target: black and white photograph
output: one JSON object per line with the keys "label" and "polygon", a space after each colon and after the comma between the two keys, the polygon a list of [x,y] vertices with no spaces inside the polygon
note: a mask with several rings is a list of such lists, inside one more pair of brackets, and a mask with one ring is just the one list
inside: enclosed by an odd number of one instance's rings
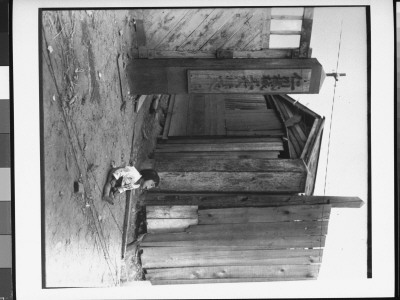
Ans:
{"label": "black and white photograph", "polygon": [[[368,281],[380,279],[375,252],[392,245],[390,241],[375,248],[374,226],[383,224],[373,218],[390,209],[390,199],[385,200],[393,187],[393,173],[377,170],[374,174],[388,174],[386,188],[371,189],[374,176],[371,160],[392,150],[384,140],[390,117],[383,114],[392,109],[389,91],[383,91],[379,100],[375,81],[381,80],[373,67],[376,60],[372,51],[376,35],[371,23],[371,5],[363,4],[322,6],[318,3],[276,3],[194,6],[157,4],[148,7],[123,1],[115,6],[57,4],[44,1],[36,9],[34,34],[36,43],[25,44],[36,52],[31,67],[38,71],[32,91],[15,92],[15,97],[33,97],[28,109],[33,113],[32,131],[24,150],[36,162],[20,166],[32,180],[32,208],[19,210],[20,219],[27,217],[25,225],[17,226],[17,258],[28,255],[18,243],[18,229],[31,227],[37,234],[23,241],[30,248],[36,276],[31,285],[50,298],[64,292],[63,296],[90,299],[94,290],[102,297],[169,298],[215,297],[239,296],[286,297],[296,295],[293,286],[312,297],[328,295],[326,289],[320,294],[320,287],[368,285]],[[391,257],[383,256],[382,264],[394,264]],[[341,289],[337,295],[351,295],[351,289]],[[375,107],[383,107],[377,122]],[[16,56],[23,54],[21,48],[15,47]],[[391,166],[381,159],[379,167]],[[388,2],[377,10],[391,8]],[[33,223],[27,223],[31,214],[35,214]],[[16,278],[27,278],[22,272]],[[235,287],[242,290],[235,295]]]}

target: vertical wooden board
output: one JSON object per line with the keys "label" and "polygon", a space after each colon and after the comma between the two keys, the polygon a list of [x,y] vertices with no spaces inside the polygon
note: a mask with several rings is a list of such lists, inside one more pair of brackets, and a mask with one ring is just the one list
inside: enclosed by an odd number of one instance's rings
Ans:
{"label": "vertical wooden board", "polygon": [[149,22],[149,26],[145,28],[147,39],[147,45],[149,49],[155,48],[162,40],[184,17],[189,11],[188,9],[177,9],[168,9],[158,10],[158,14],[157,19],[152,18]]}
{"label": "vertical wooden board", "polygon": [[261,45],[262,49],[268,49],[269,47],[270,25],[271,27],[271,8],[268,8],[263,11],[263,26],[261,36]]}
{"label": "vertical wooden board", "polygon": [[194,136],[205,135],[205,99],[204,95],[190,95],[189,100],[189,108],[187,126],[187,136]]}
{"label": "vertical wooden board", "polygon": [[206,51],[215,51],[223,46],[226,42],[230,40],[234,35],[252,16],[256,10],[252,8],[243,9],[238,13],[237,13],[229,20],[209,38],[207,42],[201,47],[201,50]]}
{"label": "vertical wooden board", "polygon": [[287,277],[291,278],[295,277],[299,278],[316,277],[318,273],[319,265],[274,265],[272,266],[232,266],[198,267],[176,268],[152,269],[147,269],[146,279],[152,280],[175,279],[210,279],[217,278],[215,279],[224,278],[270,278],[283,278]]}
{"label": "vertical wooden board", "polygon": [[189,192],[193,191],[202,192],[212,191],[231,192],[249,192],[247,191],[260,192],[291,193],[300,193],[304,192],[304,181],[307,174],[287,172],[200,172],[158,172],[162,179],[159,185],[154,191]]}
{"label": "vertical wooden board", "polygon": [[156,47],[157,49],[164,50],[177,50],[184,40],[193,33],[194,30],[210,15],[214,9],[190,9],[189,11],[178,23],[164,38]]}
{"label": "vertical wooden board", "polygon": [[198,207],[196,206],[192,206],[186,205],[188,206],[152,206],[146,207],[146,218],[149,219],[175,219],[173,218],[182,219],[193,219],[197,218],[197,211]]}
{"label": "vertical wooden board", "polygon": [[226,135],[227,131],[226,126],[225,104],[224,97],[223,95],[215,95],[215,97],[214,101],[216,101],[216,113],[217,111],[216,120],[216,129],[217,135]]}
{"label": "vertical wooden board", "polygon": [[259,207],[255,208],[251,207],[233,208],[209,209],[199,210],[199,224],[220,224],[229,223],[233,224],[237,223],[268,222],[277,222],[318,220],[324,220],[329,219],[331,207],[330,205],[291,205],[293,206],[271,207]]}
{"label": "vertical wooden board", "polygon": [[171,121],[169,132],[169,136],[186,136],[187,132],[188,109],[189,101],[189,95],[185,95],[179,94],[180,95],[175,95],[175,99]]}
{"label": "vertical wooden board", "polygon": [[176,219],[148,219],[146,220],[147,224],[147,232],[150,233],[156,233],[177,232],[184,231],[187,227],[191,225],[195,225],[199,222],[197,218],[191,219],[178,219],[174,218]]}
{"label": "vertical wooden board", "polygon": [[291,250],[287,249],[271,250],[241,250],[231,251],[212,249],[179,247],[147,247],[142,249],[143,251],[141,257],[142,267],[147,269],[152,268],[185,267],[205,266],[242,265],[266,265],[289,264],[316,264],[322,261],[323,249],[295,249]]}
{"label": "vertical wooden board", "polygon": [[177,50],[190,51],[199,51],[202,47],[216,32],[221,27],[236,14],[240,12],[240,9],[224,8],[220,9],[215,9],[193,32],[182,44]]}

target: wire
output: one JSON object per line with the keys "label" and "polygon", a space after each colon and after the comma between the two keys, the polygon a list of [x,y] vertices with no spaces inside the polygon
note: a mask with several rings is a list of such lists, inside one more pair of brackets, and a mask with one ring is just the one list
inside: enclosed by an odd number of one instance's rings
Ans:
{"label": "wire", "polygon": [[[326,195],[326,191],[327,173],[329,161],[330,143],[331,134],[331,130],[333,121],[333,113],[335,98],[337,82],[336,79],[334,85],[334,90],[332,104],[331,110],[330,125],[329,131],[328,142],[327,159],[325,169],[325,174],[324,191],[324,195]],[[343,19],[341,22],[341,27],[339,39],[338,55],[337,58],[336,71],[335,71],[337,74],[339,63],[340,53],[341,47],[342,35],[343,23]]]}

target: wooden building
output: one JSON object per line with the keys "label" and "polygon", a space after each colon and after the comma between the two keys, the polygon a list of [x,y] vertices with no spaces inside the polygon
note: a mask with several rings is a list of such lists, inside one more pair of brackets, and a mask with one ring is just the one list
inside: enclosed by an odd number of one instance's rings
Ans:
{"label": "wooden building", "polygon": [[147,233],[139,240],[140,256],[146,279],[156,284],[291,280],[316,279],[322,258],[331,207],[361,207],[362,201],[357,198],[313,196],[324,123],[323,118],[287,95],[298,93],[318,93],[326,74],[316,59],[311,57],[310,43],[313,13],[313,8],[286,9],[272,8],[235,8],[229,9],[178,9],[141,11],[142,19],[136,20],[137,59],[127,66],[128,73],[133,82],[131,89],[136,94],[162,94],[170,99],[165,125],[154,152],[154,164],[161,177],[160,185],[145,196],[140,203],[146,210]]}

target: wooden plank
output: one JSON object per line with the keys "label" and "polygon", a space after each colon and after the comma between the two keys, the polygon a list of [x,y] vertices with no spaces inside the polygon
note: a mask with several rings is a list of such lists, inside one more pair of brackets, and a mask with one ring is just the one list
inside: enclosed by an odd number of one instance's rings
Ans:
{"label": "wooden plank", "polygon": [[227,132],[227,136],[242,136],[240,137],[249,136],[266,136],[275,137],[282,136],[284,135],[284,131],[280,129],[273,129],[271,130],[266,130],[248,131],[250,130],[234,131],[228,130]]}
{"label": "wooden plank", "polygon": [[291,49],[273,49],[251,50],[234,50],[218,49],[216,53],[217,59],[232,58],[245,58],[249,59],[266,58],[292,58],[293,54]]}
{"label": "wooden plank", "polygon": [[194,151],[198,152],[211,151],[279,151],[283,150],[282,140],[278,142],[268,142],[246,143],[228,143],[224,144],[220,143],[213,143],[205,144],[201,143],[195,144],[159,144],[157,147],[156,152],[189,152]]}
{"label": "wooden plank", "polygon": [[252,16],[256,9],[252,8],[245,9],[241,9],[240,13],[236,14],[223,25],[220,29],[215,32],[201,48],[202,50],[207,51],[215,51],[222,48],[225,43],[234,38],[235,33],[239,31],[244,25]]}
{"label": "wooden plank", "polygon": [[170,139],[164,143],[169,145],[172,144],[216,144],[239,143],[246,143],[269,142],[279,142],[283,141],[279,138],[273,137],[260,137],[240,138],[218,137],[211,138],[211,137],[192,138],[186,137],[182,137],[180,138]]}
{"label": "wooden plank", "polygon": [[[318,130],[314,138],[311,143],[312,143],[310,151],[307,152],[305,157],[304,159],[307,165],[308,164],[309,164],[311,157],[313,153],[316,155],[320,154],[314,151],[313,150],[318,147],[319,147],[320,139],[323,137],[321,137],[324,126],[325,119],[321,119],[321,121],[319,125]],[[318,160],[318,157],[315,158]],[[320,138],[319,140],[317,139]]]}
{"label": "wooden plank", "polygon": [[293,126],[288,128],[288,132],[292,133],[288,136],[290,136],[295,139],[296,143],[299,147],[299,152],[297,152],[298,157],[300,157],[301,154],[305,144],[305,141],[303,141],[298,133]]}
{"label": "wooden plank", "polygon": [[217,250],[212,250],[201,248],[171,247],[146,247],[142,248],[143,252],[141,256],[142,267],[146,269],[153,268],[186,267],[208,266],[235,265],[267,265],[290,264],[316,264],[321,262],[323,251],[322,249],[301,249],[257,250],[241,250],[233,251]]}
{"label": "wooden plank", "polygon": [[262,266],[232,266],[198,267],[175,268],[153,269],[147,269],[146,280],[182,279],[202,279],[237,278],[262,278],[269,277],[276,278],[295,277],[299,278],[310,277],[316,277],[318,273],[319,267],[318,265],[284,265]]}
{"label": "wooden plank", "polygon": [[[250,239],[271,240],[277,237],[295,237],[313,235],[317,236],[326,235],[328,223],[314,222],[315,224],[309,224],[313,222],[280,222],[275,223],[271,222],[263,222],[261,223],[253,223],[249,224],[245,223],[233,224],[201,225],[192,226],[193,228],[187,228],[184,232],[174,233],[157,233],[146,236],[145,241],[146,243],[155,242],[161,242],[166,241],[170,242],[187,241],[208,241],[213,240],[217,241],[228,240],[243,242]],[[257,225],[255,226],[248,226],[250,225]],[[223,227],[220,229],[217,227]]]}
{"label": "wooden plank", "polygon": [[189,108],[187,124],[187,136],[205,135],[205,102],[204,95],[190,95],[189,100]]}
{"label": "wooden plank", "polygon": [[325,243],[325,236],[316,236],[308,235],[304,236],[282,237],[283,236],[268,237],[268,239],[261,239],[257,237],[249,236],[243,239],[211,239],[201,240],[163,241],[151,241],[147,242],[147,239],[152,235],[146,235],[140,244],[143,247],[192,247],[211,248],[210,250],[239,250],[274,249],[301,248],[307,248],[324,247]]}
{"label": "wooden plank", "polygon": [[231,278],[197,279],[187,279],[165,280],[152,280],[151,283],[153,285],[168,285],[189,284],[204,284],[227,283],[231,283],[254,282],[260,282],[283,281],[288,281],[311,280],[316,280],[318,276],[314,276],[316,277],[298,278],[294,277],[274,278]]}
{"label": "wooden plank", "polygon": [[296,172],[259,172],[256,174],[252,172],[159,172],[159,175],[162,179],[158,187],[153,189],[155,191],[178,191],[182,192],[187,191],[200,192],[217,190],[223,192],[243,192],[247,191],[258,192],[265,192],[300,193],[304,192],[304,187],[306,175]]}
{"label": "wooden plank", "polygon": [[228,224],[203,225],[189,226],[184,232],[192,234],[196,237],[198,233],[207,234],[211,236],[222,233],[229,235],[236,234],[238,238],[242,234],[254,235],[257,232],[262,232],[261,235],[263,234],[271,236],[280,235],[290,236],[299,235],[327,235],[328,221],[303,221],[299,222],[259,222],[261,223],[254,222],[250,223]]}
{"label": "wooden plank", "polygon": [[237,13],[241,13],[241,9],[234,9],[225,8],[221,9],[215,9],[192,33],[182,44],[178,50],[193,51],[201,49],[204,44],[213,36],[218,29],[222,26]]}
{"label": "wooden plank", "polygon": [[309,134],[305,145],[300,157],[302,159],[304,159],[310,148],[312,144],[312,142],[315,138],[316,133],[319,127],[321,119],[315,119],[313,123],[312,127]]}
{"label": "wooden plank", "polygon": [[198,193],[179,193],[171,194],[148,192],[145,198],[141,199],[141,205],[196,205],[205,208],[254,207],[270,207],[292,205],[313,205],[328,204],[332,207],[341,208],[360,208],[364,203],[359,197],[323,196],[309,196],[287,195],[255,194],[235,193],[236,194],[216,193],[212,194],[208,193],[204,194]]}
{"label": "wooden plank", "polygon": [[304,10],[301,33],[300,42],[299,53],[299,57],[303,58],[307,58],[309,53],[312,29],[313,21],[313,14],[314,8],[310,7],[305,7]]}
{"label": "wooden plank", "polygon": [[146,218],[149,219],[174,219],[172,218],[179,219],[193,219],[197,218],[197,206],[148,206],[150,207],[146,207]]}
{"label": "wooden plank", "polygon": [[195,225],[199,222],[197,218],[192,218],[194,219],[148,219],[146,220],[147,224],[147,232],[150,233],[163,232],[161,233],[171,232],[175,232],[184,231],[184,229],[191,225]]}
{"label": "wooden plank", "polygon": [[169,50],[165,50],[149,49],[148,52],[148,58],[151,59],[161,59],[182,58],[215,58],[217,54],[213,51],[214,52],[196,51],[183,51]]}
{"label": "wooden plank", "polygon": [[303,16],[287,15],[273,15],[272,14],[271,19],[278,20],[302,20],[303,18]]}
{"label": "wooden plank", "polygon": [[225,102],[223,96],[224,95],[214,95],[216,104],[216,109],[217,113],[216,118],[216,127],[217,135],[226,135],[226,127]]}
{"label": "wooden plank", "polygon": [[269,47],[270,25],[271,27],[271,10],[272,9],[268,8],[264,10],[263,11],[263,16],[262,21],[263,19],[263,24],[261,36],[262,41],[261,48],[264,49],[268,49]]}
{"label": "wooden plank", "polygon": [[244,130],[253,131],[259,131],[276,130],[281,128],[282,126],[279,120],[265,120],[261,122],[254,122],[250,120],[252,119],[248,119],[245,121],[240,123],[235,121],[230,118],[227,118],[227,122],[226,126],[228,131],[246,131]]}
{"label": "wooden plank", "polygon": [[210,209],[199,210],[199,224],[220,224],[227,223],[231,224],[240,223],[267,222],[283,222],[299,220],[316,220],[329,219],[330,211],[330,205],[293,205],[295,206],[273,207],[258,207],[256,208],[252,207],[232,208]]}
{"label": "wooden plank", "polygon": [[172,158],[157,159],[155,167],[158,172],[183,172],[187,171],[190,172],[201,171],[205,172],[214,171],[243,172],[300,172],[306,174],[307,170],[302,160],[284,159],[262,159],[258,158],[250,159],[242,159],[240,160],[228,158],[215,158],[211,157],[206,160],[201,160],[193,158],[176,157]]}
{"label": "wooden plank", "polygon": [[299,31],[295,31],[283,30],[273,30],[275,31],[270,31],[270,34],[273,35],[299,35],[303,32]]}
{"label": "wooden plank", "polygon": [[187,134],[187,127],[188,111],[189,97],[186,95],[175,95],[175,97],[173,111],[169,133],[169,136],[186,136]]}
{"label": "wooden plank", "polygon": [[168,109],[165,124],[163,130],[162,139],[167,139],[168,137],[170,127],[172,118],[173,111],[175,100],[175,95],[172,95],[169,100],[168,103]]}
{"label": "wooden plank", "polygon": [[160,153],[156,152],[155,155],[156,160],[162,159],[173,158],[191,158],[200,159],[204,158],[209,159],[207,158],[236,159],[248,159],[255,158],[274,159],[278,158],[280,151],[236,151],[224,152],[226,151],[212,152],[207,151],[205,152],[177,152],[173,153],[165,152]]}
{"label": "wooden plank", "polygon": [[187,37],[189,37],[200,24],[211,14],[214,9],[190,9],[189,11],[177,24],[163,39],[156,47],[157,49],[164,50],[177,50]]}

